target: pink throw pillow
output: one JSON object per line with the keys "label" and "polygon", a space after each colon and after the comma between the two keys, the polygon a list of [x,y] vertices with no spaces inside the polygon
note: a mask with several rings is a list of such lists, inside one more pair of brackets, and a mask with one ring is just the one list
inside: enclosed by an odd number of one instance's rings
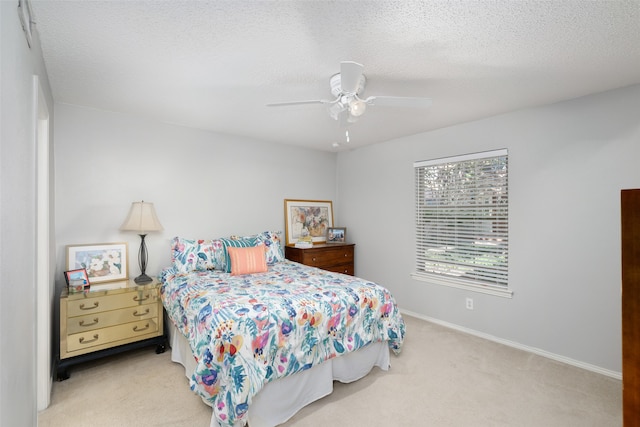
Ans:
{"label": "pink throw pillow", "polygon": [[232,276],[266,272],[268,271],[266,260],[266,247],[261,245],[262,246],[246,247],[228,247],[227,249],[231,264],[231,274]]}

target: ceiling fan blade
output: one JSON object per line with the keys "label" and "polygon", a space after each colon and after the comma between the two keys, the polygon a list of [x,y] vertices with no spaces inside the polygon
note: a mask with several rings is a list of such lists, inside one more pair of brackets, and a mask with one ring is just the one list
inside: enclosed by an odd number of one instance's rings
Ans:
{"label": "ceiling fan blade", "polygon": [[432,106],[432,98],[408,97],[382,96],[371,96],[363,100],[368,104],[372,105],[396,107],[405,107],[424,108]]}
{"label": "ceiling fan blade", "polygon": [[266,104],[266,106],[270,106],[270,107],[299,105],[310,104],[332,104],[336,102],[336,100],[331,101],[329,100],[303,100],[301,101],[291,101],[287,102],[271,103]]}
{"label": "ceiling fan blade", "polygon": [[363,71],[363,67],[361,64],[351,61],[341,62],[340,77],[341,85],[341,89],[342,93],[349,94],[356,94],[359,86],[360,81]]}

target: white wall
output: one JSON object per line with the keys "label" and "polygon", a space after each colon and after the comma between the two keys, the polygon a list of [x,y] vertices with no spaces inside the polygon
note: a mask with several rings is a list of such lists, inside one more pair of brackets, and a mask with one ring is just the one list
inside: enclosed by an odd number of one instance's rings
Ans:
{"label": "white wall", "polygon": [[[619,192],[622,188],[640,188],[640,85],[539,108],[524,110],[338,154],[338,211],[340,225],[348,227],[349,238],[356,242],[356,273],[387,286],[393,293],[401,307],[422,316],[455,325],[615,373],[621,373],[620,248]],[[414,266],[414,161],[449,156],[499,148],[509,149],[510,240],[509,281],[514,294],[512,300],[420,282],[409,278]],[[474,298],[474,311],[465,310],[465,297]]]}
{"label": "white wall", "polygon": [[32,47],[29,49],[18,18],[17,1],[0,1],[1,49],[0,106],[0,358],[2,373],[0,381],[0,426],[35,426],[37,422],[36,405],[36,265],[35,261],[36,225],[36,154],[33,75],[39,76],[49,111],[53,114],[53,104],[41,52],[38,34],[34,30]]}
{"label": "white wall", "polygon": [[150,121],[131,116],[56,103],[55,134],[56,186],[56,231],[59,289],[64,284],[65,245],[127,241],[129,248],[130,278],[139,275],[137,259],[140,239],[135,233],[120,232],[119,228],[127,215],[131,202],[143,200],[153,202],[164,231],[146,236],[149,255],[148,274],[155,274],[170,263],[169,241],[176,235],[188,238],[214,238],[232,234],[245,235],[270,230],[284,232],[284,198],[334,200],[336,191],[336,154],[246,139]]}

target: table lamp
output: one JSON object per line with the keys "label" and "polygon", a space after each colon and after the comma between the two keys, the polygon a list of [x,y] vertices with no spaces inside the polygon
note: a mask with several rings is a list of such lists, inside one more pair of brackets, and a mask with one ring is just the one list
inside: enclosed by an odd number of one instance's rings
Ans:
{"label": "table lamp", "polygon": [[147,250],[145,242],[146,233],[152,231],[161,231],[163,228],[157,217],[153,203],[141,201],[142,202],[133,202],[127,217],[120,228],[121,231],[136,231],[141,238],[141,243],[138,256],[139,266],[142,274],[134,279],[135,283],[145,283],[150,282],[154,279],[145,274],[148,258]]}

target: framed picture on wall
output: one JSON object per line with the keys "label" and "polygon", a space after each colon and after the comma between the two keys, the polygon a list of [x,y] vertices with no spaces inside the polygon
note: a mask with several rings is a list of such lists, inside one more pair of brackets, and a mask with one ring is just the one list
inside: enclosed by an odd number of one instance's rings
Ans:
{"label": "framed picture on wall", "polygon": [[327,240],[326,238],[327,243],[342,243],[346,242],[346,227],[331,227],[327,229]]}
{"label": "framed picture on wall", "polygon": [[93,284],[104,282],[119,281],[128,279],[128,263],[127,242],[120,243],[89,244],[85,245],[67,245],[67,261],[66,265],[68,270],[86,269],[88,277]]}
{"label": "framed picture on wall", "polygon": [[327,229],[333,226],[333,210],[331,201],[305,200],[284,199],[285,219],[285,230],[286,244],[290,245],[295,243],[300,239],[310,237],[313,243],[322,243],[326,241]]}

